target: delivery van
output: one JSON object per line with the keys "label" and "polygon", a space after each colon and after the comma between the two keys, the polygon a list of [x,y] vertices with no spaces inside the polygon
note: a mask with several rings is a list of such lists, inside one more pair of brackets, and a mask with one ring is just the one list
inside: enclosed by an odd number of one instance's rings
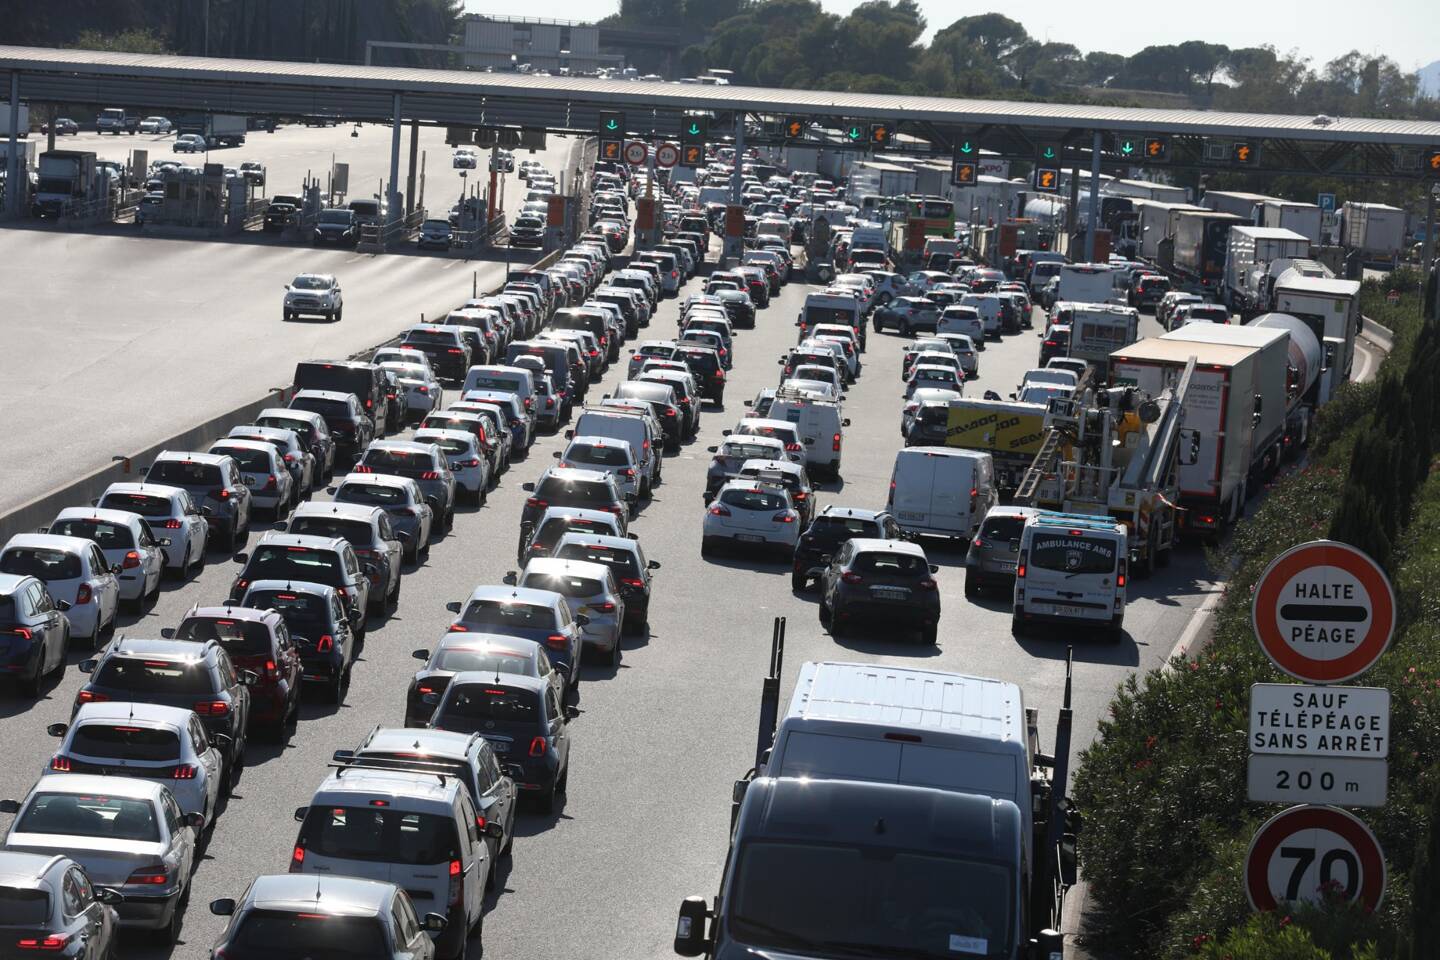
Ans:
{"label": "delivery van", "polygon": [[989,453],[943,447],[918,446],[899,450],[892,471],[887,508],[906,532],[913,534],[968,539],[973,536],[985,514],[999,502],[992,457]]}
{"label": "delivery van", "polygon": [[849,420],[842,417],[840,403],[817,399],[813,394],[789,389],[782,386],[778,391],[769,411],[768,418],[794,424],[805,449],[805,466],[812,477],[839,478],[841,467],[843,428],[849,425]]}

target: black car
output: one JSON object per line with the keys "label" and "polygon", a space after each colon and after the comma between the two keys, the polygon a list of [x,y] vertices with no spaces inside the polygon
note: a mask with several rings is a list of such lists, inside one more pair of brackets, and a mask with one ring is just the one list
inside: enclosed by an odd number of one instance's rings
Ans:
{"label": "black car", "polygon": [[737,290],[719,290],[715,295],[721,299],[725,310],[733,326],[737,328],[755,329],[756,321],[756,309],[754,303],[747,293]]}
{"label": "black car", "polygon": [[333,443],[335,464],[347,468],[373,439],[375,433],[374,422],[364,411],[359,400],[354,394],[328,390],[306,390],[298,390],[287,405],[291,408],[319,414],[324,420]]}
{"label": "black car", "polygon": [[824,557],[833,556],[846,541],[857,537],[900,540],[907,538],[895,519],[889,512],[832,505],[825,508],[802,534],[795,549],[792,576],[792,588],[797,591],[806,589],[811,577],[818,576],[825,566]]}
{"label": "black car", "polygon": [[1044,367],[1051,358],[1068,356],[1071,332],[1071,327],[1067,325],[1052,325],[1046,332],[1039,351],[1038,366]]}
{"label": "black car", "polygon": [[1138,277],[1128,293],[1129,305],[1140,311],[1148,307],[1153,312],[1157,304],[1171,289],[1170,281],[1167,277],[1150,274],[1145,274]]}
{"label": "black car", "polygon": [[689,368],[700,388],[702,398],[714,401],[717,406],[723,407],[726,376],[718,352],[713,348],[687,343],[680,343],[675,349],[673,359],[684,362]]}
{"label": "black car", "polygon": [[370,581],[370,604],[373,611],[382,612],[387,605],[397,604],[400,592],[405,541],[409,536],[395,528],[385,508],[364,504],[331,502],[303,504],[291,515],[286,528],[287,533],[328,538],[341,538],[350,543],[356,556],[366,568]]}
{"label": "black car", "polygon": [[248,686],[258,679],[252,671],[237,671],[223,647],[215,640],[198,643],[179,640],[121,639],[108,646],[98,658],[80,662],[80,670],[91,678],[77,693],[71,719],[84,703],[100,701],[133,701],[185,708],[194,711],[224,755],[228,772],[227,789],[239,780],[244,761],[251,700]]}
{"label": "black car", "polygon": [[344,602],[336,588],[311,582],[276,580],[260,580],[250,584],[240,602],[242,606],[275,610],[284,619],[291,638],[300,656],[302,680],[323,684],[330,700],[337,704],[343,702],[359,642],[352,630]]}
{"label": "black car", "polygon": [[359,399],[366,415],[374,421],[376,436],[382,436],[403,424],[403,420],[391,416],[388,401],[389,384],[384,369],[377,364],[361,361],[309,360],[297,362],[293,376],[293,383],[297,390],[321,390],[353,394]]}
{"label": "black car", "polygon": [[820,575],[819,622],[836,637],[858,622],[867,620],[881,626],[888,635],[897,627],[918,629],[923,642],[933,645],[937,640],[941,609],[938,586],[933,576],[940,568],[929,563],[923,550],[914,543],[858,537],[844,542]]}
{"label": "black car", "polygon": [[577,531],[564,533],[551,555],[557,558],[601,563],[610,567],[625,604],[625,622],[622,627],[643,636],[648,632],[648,610],[651,598],[653,571],[660,568],[660,562],[645,559],[638,539],[597,535]]}
{"label": "black car", "polygon": [[264,232],[281,232],[298,220],[303,204],[301,198],[295,196],[275,195],[271,200],[264,213],[263,228]]}
{"label": "black car", "polygon": [[333,243],[344,246],[356,246],[359,238],[359,224],[354,211],[342,208],[328,208],[320,212],[312,235],[314,244]]}
{"label": "black car", "polygon": [[502,767],[523,794],[535,798],[542,812],[552,812],[557,794],[566,793],[570,747],[567,716],[549,679],[511,674],[498,675],[487,671],[455,674],[430,720],[433,728],[469,734],[478,732],[491,743]]}
{"label": "black car", "polygon": [[36,698],[40,693],[44,677],[56,671],[63,671],[70,635],[69,620],[62,614],[70,605],[51,596],[44,582],[34,577],[0,574],[0,635],[7,638],[0,650],[0,672],[15,678],[25,696]]}
{"label": "black car", "polygon": [[516,219],[510,229],[510,246],[515,247],[539,247],[543,245],[545,227],[544,222],[541,218],[534,216],[521,216]]}

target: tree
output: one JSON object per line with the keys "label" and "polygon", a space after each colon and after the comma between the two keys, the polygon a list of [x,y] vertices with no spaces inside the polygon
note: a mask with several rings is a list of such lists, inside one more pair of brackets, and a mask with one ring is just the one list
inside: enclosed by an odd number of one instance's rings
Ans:
{"label": "tree", "polygon": [[74,46],[81,49],[131,53],[160,54],[173,52],[162,38],[149,30],[132,28],[117,33],[107,34],[91,29],[82,31],[76,38]]}
{"label": "tree", "polygon": [[934,43],[947,46],[956,40],[976,44],[991,61],[998,64],[1003,61],[1017,48],[1030,39],[1023,25],[999,13],[988,13],[980,15],[961,18],[937,33]]}
{"label": "tree", "polygon": [[925,22],[913,0],[903,0],[893,5],[885,0],[867,0],[856,7],[838,24],[837,45],[840,61],[848,72],[898,78],[908,77],[920,51],[914,46],[925,29]]}

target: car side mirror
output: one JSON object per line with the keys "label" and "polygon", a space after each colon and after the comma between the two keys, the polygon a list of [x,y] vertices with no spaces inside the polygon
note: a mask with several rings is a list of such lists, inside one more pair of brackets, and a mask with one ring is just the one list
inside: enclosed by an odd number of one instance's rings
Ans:
{"label": "car side mirror", "polygon": [[[36,528],[36,532],[40,534],[44,534],[48,532],[48,527],[44,526]],[[92,501],[92,504],[96,503],[98,501]]]}
{"label": "car side mirror", "polygon": [[462,606],[460,602],[455,601],[445,603],[445,609],[449,612],[457,614],[461,613]]}
{"label": "car side mirror", "polygon": [[333,496],[337,492],[337,487],[333,486],[330,486],[325,489],[327,493]]}
{"label": "car side mirror", "polygon": [[557,450],[552,452],[552,457],[556,459],[561,459],[563,455],[563,452]]}
{"label": "car side mirror", "polygon": [[522,485],[522,489],[526,492],[534,492],[536,488],[535,482],[527,482]]}
{"label": "car side mirror", "polygon": [[722,436],[728,437],[733,434],[733,430],[729,429],[724,429],[726,430],[722,430]]}
{"label": "car side mirror", "polygon": [[98,659],[88,659],[80,662],[78,669],[83,673],[89,674],[94,672],[98,665]]}
{"label": "car side mirror", "polygon": [[230,916],[234,914],[237,905],[235,900],[230,898],[220,898],[210,902],[209,907],[211,914],[218,916]]}
{"label": "car side mirror", "polygon": [[111,906],[118,906],[124,902],[124,895],[119,891],[109,887],[101,887],[97,886],[92,888],[95,899],[100,903]]}
{"label": "car side mirror", "polygon": [[650,560],[647,564],[647,569],[652,570],[657,570],[661,568],[661,562],[654,560]]}
{"label": "car side mirror", "polygon": [[705,899],[698,896],[691,896],[682,901],[677,922],[673,945],[673,949],[679,956],[698,957],[705,953],[708,946],[706,928],[709,912]]}
{"label": "car side mirror", "polygon": [[490,821],[486,823],[485,832],[485,836],[489,838],[498,840],[503,839],[504,830],[501,824],[495,821]]}
{"label": "car side mirror", "polygon": [[848,427],[851,425],[851,421],[847,418],[842,420],[841,427]]}
{"label": "car side mirror", "polygon": [[932,575],[938,573],[940,568],[938,564],[929,564],[929,571]]}
{"label": "car side mirror", "polygon": [[211,745],[221,749],[228,749],[233,743],[233,737],[227,734],[218,733],[210,734]]}
{"label": "car side mirror", "polygon": [[513,570],[506,572],[501,581],[507,585],[515,586],[518,582],[518,577],[517,572]]}
{"label": "car side mirror", "polygon": [[92,499],[90,502],[92,506],[98,506],[99,500],[100,499]]}
{"label": "car side mirror", "polygon": [[209,518],[214,516],[213,511],[209,506],[202,506],[199,510],[199,515]]}
{"label": "car side mirror", "polygon": [[121,564],[114,564],[109,567],[109,572],[114,575],[118,575],[122,572],[123,568]]}
{"label": "car side mirror", "polygon": [[62,612],[68,611],[71,607],[70,602],[63,600],[57,599],[53,601],[56,609]]}
{"label": "car side mirror", "polygon": [[591,618],[585,614],[578,614],[573,618],[576,624],[582,627],[586,626],[591,622]]}
{"label": "car side mirror", "polygon": [[253,686],[259,683],[260,679],[259,675],[255,671],[249,670],[245,670],[240,672],[240,679],[243,685],[248,686]]}
{"label": "car side mirror", "polygon": [[185,822],[199,832],[204,829],[206,821],[205,815],[197,811],[186,815]]}
{"label": "car side mirror", "polygon": [[293,813],[293,819],[297,822],[303,822],[308,814],[309,808],[308,806],[302,806],[296,808]]}
{"label": "car side mirror", "polygon": [[46,728],[47,735],[57,738],[63,738],[68,731],[68,723],[58,722],[50,724]]}
{"label": "car side mirror", "polygon": [[243,564],[247,563],[249,558],[248,553],[242,552],[234,553],[231,559],[233,563],[239,564]]}
{"label": "car side mirror", "polygon": [[423,926],[426,931],[432,933],[437,933],[441,932],[446,928],[447,922],[446,917],[436,913],[427,913],[424,918]]}

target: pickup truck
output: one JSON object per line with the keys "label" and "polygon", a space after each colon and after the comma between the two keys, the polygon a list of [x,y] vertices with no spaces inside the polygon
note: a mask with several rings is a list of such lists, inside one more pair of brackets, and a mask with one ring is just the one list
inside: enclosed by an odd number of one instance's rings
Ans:
{"label": "pickup truck", "polygon": [[96,118],[96,128],[98,133],[112,133],[118,136],[122,132],[133,135],[139,131],[140,117],[127,114],[123,108],[105,108],[100,111]]}

